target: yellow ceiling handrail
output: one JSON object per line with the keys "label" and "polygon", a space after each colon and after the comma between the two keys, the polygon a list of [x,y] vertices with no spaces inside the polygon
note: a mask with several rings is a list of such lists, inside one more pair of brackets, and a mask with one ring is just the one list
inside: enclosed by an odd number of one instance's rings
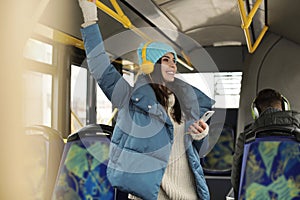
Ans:
{"label": "yellow ceiling handrail", "polygon": [[53,29],[53,40],[60,43],[68,45],[72,45],[83,50],[84,50],[84,46],[83,41],[76,38],[70,35],[57,30]]}
{"label": "yellow ceiling handrail", "polygon": [[257,11],[259,7],[262,2],[262,0],[257,0],[253,6],[253,7],[249,13],[247,17],[246,19],[245,17],[246,21],[245,20],[244,25],[246,28],[250,28],[249,27],[252,22],[253,18]]}
{"label": "yellow ceiling handrail", "polygon": [[244,0],[238,0],[239,7],[242,23],[242,25],[241,26],[244,31],[245,36],[249,53],[253,53],[256,49],[260,43],[263,37],[268,29],[268,26],[264,25],[264,26],[256,40],[252,46],[252,43],[250,35],[249,28],[249,27],[252,22],[253,18],[259,7],[262,2],[262,0],[257,0],[253,6],[252,10],[250,11],[248,15],[246,14],[245,5],[243,1]]}
{"label": "yellow ceiling handrail", "polygon": [[98,0],[96,0],[96,6],[104,12],[119,22],[126,28],[128,28],[132,30],[146,40],[151,40],[151,38],[150,37],[146,35],[134,26],[128,18],[123,12],[122,10],[116,1],[117,0],[110,0],[110,1],[117,12],[116,12],[112,10],[104,4]]}
{"label": "yellow ceiling handrail", "polygon": [[96,0],[96,4],[98,8],[99,8],[110,16],[112,17],[121,23],[122,23],[125,28],[132,28],[132,25],[129,19],[124,15],[122,11],[120,11],[121,9],[117,3],[118,2],[115,2],[111,1],[114,7],[117,11],[117,13],[98,0]]}
{"label": "yellow ceiling handrail", "polygon": [[[115,19],[121,23],[125,28],[129,28],[130,29],[147,41],[151,41],[154,39],[152,39],[147,35],[133,25],[129,19],[123,12],[116,0],[110,0],[111,3],[116,11],[116,12],[112,10],[104,4],[98,0],[96,0],[96,6],[107,14]],[[190,66],[180,59],[178,59],[178,62],[188,69],[192,71],[194,70],[194,68]],[[93,0],[88,0],[91,1]]]}
{"label": "yellow ceiling handrail", "polygon": [[113,6],[117,13],[120,17],[124,17],[128,19],[124,14],[118,3],[117,4],[116,0],[110,0]]}

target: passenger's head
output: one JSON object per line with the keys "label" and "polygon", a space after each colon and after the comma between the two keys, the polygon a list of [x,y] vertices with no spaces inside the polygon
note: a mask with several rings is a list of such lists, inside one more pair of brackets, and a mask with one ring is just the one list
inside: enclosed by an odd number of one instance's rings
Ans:
{"label": "passenger's head", "polygon": [[174,76],[177,70],[176,61],[177,63],[177,55],[175,51],[170,45],[160,42],[148,42],[146,43],[142,43],[138,49],[137,50],[138,57],[141,70],[144,74],[149,74],[155,81],[160,83],[163,82],[170,82],[174,81]]}
{"label": "passenger's head", "polygon": [[256,118],[263,112],[267,109],[270,108],[274,108],[280,110],[280,111],[285,110],[289,110],[289,104],[286,98],[285,98],[278,92],[272,89],[271,89],[267,88],[269,89],[264,89],[259,92],[256,97],[252,104],[252,114],[254,118]]}

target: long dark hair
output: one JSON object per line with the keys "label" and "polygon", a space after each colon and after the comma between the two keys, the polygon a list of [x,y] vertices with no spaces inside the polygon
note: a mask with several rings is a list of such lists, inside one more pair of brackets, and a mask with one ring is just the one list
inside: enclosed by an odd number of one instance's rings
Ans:
{"label": "long dark hair", "polygon": [[[155,93],[157,99],[160,104],[164,107],[166,111],[168,110],[168,106],[169,96],[173,92],[167,88],[164,83],[165,83],[161,71],[161,59],[159,59],[155,64],[153,72],[148,75],[149,82]],[[173,120],[177,122],[179,125],[182,121],[182,114],[181,109],[178,98],[177,98],[175,94],[174,93],[175,101],[170,113]]]}

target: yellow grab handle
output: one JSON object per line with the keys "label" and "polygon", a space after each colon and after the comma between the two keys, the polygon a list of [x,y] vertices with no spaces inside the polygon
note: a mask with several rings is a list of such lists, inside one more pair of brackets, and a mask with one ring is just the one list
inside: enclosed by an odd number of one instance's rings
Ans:
{"label": "yellow grab handle", "polygon": [[253,45],[251,39],[251,38],[249,30],[249,27],[252,22],[253,18],[259,7],[262,2],[262,0],[257,0],[254,5],[252,9],[247,16],[247,13],[246,15],[245,5],[243,1],[244,0],[238,0],[239,7],[242,23],[241,27],[244,31],[245,36],[249,53],[253,53],[256,49],[260,43],[264,35],[268,29],[268,26],[265,25],[261,31]]}

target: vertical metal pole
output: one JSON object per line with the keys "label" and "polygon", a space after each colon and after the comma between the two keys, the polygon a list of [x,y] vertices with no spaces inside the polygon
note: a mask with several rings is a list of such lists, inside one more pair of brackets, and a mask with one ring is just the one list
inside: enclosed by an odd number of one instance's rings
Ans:
{"label": "vertical metal pole", "polygon": [[96,122],[96,82],[89,72],[87,74],[87,94],[86,117],[86,124],[95,124]]}

